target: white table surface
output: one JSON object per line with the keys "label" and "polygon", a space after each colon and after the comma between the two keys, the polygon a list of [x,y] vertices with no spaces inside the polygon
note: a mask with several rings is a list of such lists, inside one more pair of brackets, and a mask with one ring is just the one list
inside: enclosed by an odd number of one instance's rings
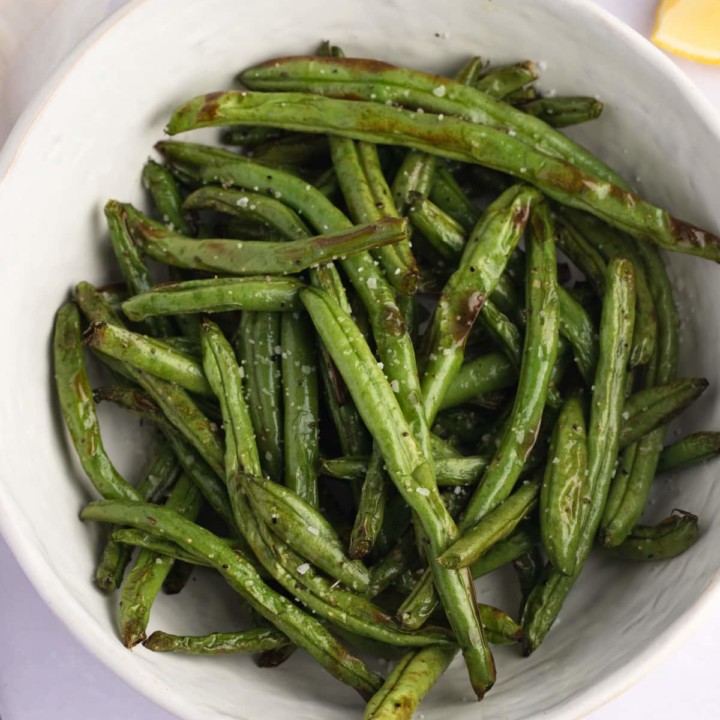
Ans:
{"label": "white table surface", "polygon": [[[0,540],[0,720],[96,720],[172,720],[172,716],[138,694],[86,651],[50,611],[24,575],[5,543]],[[0,144],[29,97],[72,46],[124,0],[0,0],[0,102],[4,115],[0,121]],[[720,609],[705,627],[688,637],[683,646],[636,686],[589,716],[590,720],[622,720],[632,718],[715,720],[720,717],[720,686],[717,671],[716,639],[720,637]],[[652,27],[655,0],[595,0],[647,37]],[[678,64],[720,110],[720,69],[679,60]],[[17,86],[13,69],[41,47],[43,62],[32,75],[31,81]],[[57,23],[60,13],[66,21]]]}

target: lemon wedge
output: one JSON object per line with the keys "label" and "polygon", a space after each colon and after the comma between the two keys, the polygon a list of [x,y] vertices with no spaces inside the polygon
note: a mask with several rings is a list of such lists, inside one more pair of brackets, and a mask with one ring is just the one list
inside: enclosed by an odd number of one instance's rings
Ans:
{"label": "lemon wedge", "polygon": [[661,0],[657,11],[656,22],[651,38],[656,45],[671,53],[703,63],[720,64],[720,0]]}

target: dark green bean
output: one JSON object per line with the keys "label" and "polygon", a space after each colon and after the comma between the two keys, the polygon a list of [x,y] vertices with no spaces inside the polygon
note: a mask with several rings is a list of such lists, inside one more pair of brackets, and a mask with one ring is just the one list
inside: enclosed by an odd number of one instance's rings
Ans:
{"label": "dark green bean", "polygon": [[663,425],[680,414],[702,394],[708,386],[708,381],[704,378],[679,378],[634,393],[624,404],[623,413],[623,422],[619,438],[620,447],[624,448],[637,441],[658,427]]}
{"label": "dark green bean", "polygon": [[511,93],[533,82],[539,77],[535,64],[531,60],[512,64],[490,67],[475,83],[476,88],[497,100],[501,100]]}
{"label": "dark green bean", "polygon": [[168,169],[149,158],[143,167],[142,176],[143,184],[150,194],[163,222],[179,233],[189,235],[191,230],[183,214],[183,201],[175,179]]}
{"label": "dark green bean", "polygon": [[284,313],[281,318],[281,364],[283,395],[284,443],[284,481],[288,487],[311,505],[318,506],[318,490],[317,481],[319,454],[318,436],[319,428],[318,386],[317,375],[318,371],[314,345],[312,327],[304,313]]}
{"label": "dark green bean", "polygon": [[[154,283],[150,272],[134,242],[127,218],[120,203],[112,200],[106,203],[104,210],[110,234],[111,243],[123,277],[131,294],[135,295],[148,291]],[[150,318],[144,323],[153,336],[162,337],[174,334],[171,321],[167,318]]]}
{"label": "dark green bean", "polygon": [[290,642],[285,634],[273,628],[265,627],[261,627],[232,633],[214,633],[202,636],[182,636],[156,631],[142,643],[144,647],[155,652],[177,652],[195,655],[216,655],[236,653],[254,653],[287,646]]}
{"label": "dark green bean", "polygon": [[110,499],[141,500],[140,493],[119,474],[106,453],[102,441],[91,388],[84,359],[79,310],[74,303],[66,303],[61,307],[56,316],[53,343],[55,382],[61,410],[73,444],[85,472],[101,496]]}
{"label": "dark green bean", "polygon": [[282,388],[280,318],[279,313],[261,313],[243,312],[234,341],[236,354],[246,380],[244,387],[253,428],[260,456],[261,467],[268,476],[279,483],[284,479],[284,466]]}
{"label": "dark green bean", "polygon": [[612,555],[619,558],[636,561],[653,561],[669,559],[680,555],[695,543],[699,535],[698,518],[694,515],[681,511],[676,512],[655,526],[636,526],[623,542],[609,550]]}
{"label": "dark green bean", "polygon": [[312,234],[295,212],[277,200],[258,193],[212,185],[206,185],[197,189],[186,198],[183,204],[184,208],[190,210],[208,209],[260,222],[289,240],[298,240],[306,238]]}
{"label": "dark green bean", "polygon": [[573,573],[577,560],[577,553],[584,516],[581,504],[589,494],[589,480],[587,460],[588,449],[583,406],[579,396],[574,395],[563,405],[555,425],[548,452],[548,459],[541,488],[539,508],[540,528],[544,548],[552,565],[568,575]]}
{"label": "dark green bean", "polygon": [[693,464],[701,463],[714,457],[720,453],[720,432],[697,432],[689,435],[664,448],[660,456],[657,468],[658,472],[673,470]]}
{"label": "dark green bean", "polygon": [[595,98],[582,96],[569,96],[565,97],[549,97],[533,99],[516,105],[519,110],[542,120],[552,127],[560,128],[587,122],[598,118],[603,110],[603,103]]}

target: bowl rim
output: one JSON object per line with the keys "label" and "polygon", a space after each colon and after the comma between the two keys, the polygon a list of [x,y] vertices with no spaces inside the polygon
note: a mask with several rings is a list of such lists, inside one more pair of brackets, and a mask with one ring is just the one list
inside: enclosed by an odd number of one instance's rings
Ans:
{"label": "bowl rim", "polygon": [[[26,523],[22,509],[13,502],[0,476],[0,531],[21,568],[49,608],[86,649],[132,688],[162,708],[188,720],[203,720],[181,697],[158,681],[117,661],[116,653],[105,643],[106,635],[96,623],[88,623],[85,608],[62,584],[55,581],[56,572],[38,547],[24,542]],[[577,720],[619,697],[660,665],[690,637],[720,606],[720,570],[717,570],[693,605],[624,666],[612,672],[587,690],[563,699],[535,717],[557,720]],[[148,0],[130,0],[110,14],[87,34],[57,66],[18,117],[0,150],[0,190],[22,150],[27,136],[67,77],[88,51]],[[614,34],[640,57],[666,75],[680,96],[709,128],[720,142],[720,113],[686,74],[663,52],[642,35],[603,7],[590,0],[547,0],[553,4],[575,6]]]}

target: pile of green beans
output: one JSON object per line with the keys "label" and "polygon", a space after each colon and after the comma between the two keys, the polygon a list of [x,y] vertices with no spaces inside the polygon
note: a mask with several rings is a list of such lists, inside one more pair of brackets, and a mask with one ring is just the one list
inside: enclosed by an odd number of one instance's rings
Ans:
{"label": "pile of green beans", "polygon": [[[660,248],[720,260],[720,238],[669,215],[632,191],[620,175],[556,129],[598,118],[603,104],[588,97],[541,97],[533,62],[489,66],[474,57],[451,79],[345,55],[326,43],[317,55],[274,59],[239,74],[245,89],[207,94],[176,108],[168,124],[169,134],[222,125],[221,147],[164,140],[141,171],[150,210],[111,200],[104,208],[120,283],[104,289],[82,281],[56,315],[53,348],[58,402],[83,470],[101,498],[85,506],[81,518],[111,524],[95,579],[101,591],[120,591],[119,636],[127,646],[198,655],[257,653],[260,667],[275,667],[299,648],[368,701],[365,720],[408,718],[459,652],[478,700],[490,690],[497,676],[490,644],[514,643],[530,654],[543,641],[594,548],[610,562],[668,560],[687,550],[700,534],[696,515],[678,510],[657,525],[640,524],[655,476],[720,454],[720,432],[698,432],[663,448],[665,426],[704,393],[707,380],[677,375],[679,321]],[[198,637],[147,631],[160,590],[177,593],[197,565],[220,574],[238,595],[239,625]],[[98,402],[112,402],[143,421],[153,449],[146,475],[136,484],[120,474],[105,451],[96,409]],[[473,581],[511,564],[517,573],[520,615],[477,603]],[[100,363],[103,385],[91,387],[88,358]],[[366,656],[397,660],[386,678]],[[558,248],[574,267],[570,274],[558,260]]]}

